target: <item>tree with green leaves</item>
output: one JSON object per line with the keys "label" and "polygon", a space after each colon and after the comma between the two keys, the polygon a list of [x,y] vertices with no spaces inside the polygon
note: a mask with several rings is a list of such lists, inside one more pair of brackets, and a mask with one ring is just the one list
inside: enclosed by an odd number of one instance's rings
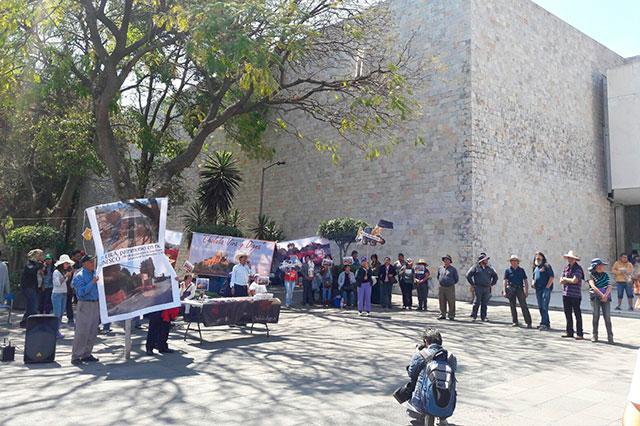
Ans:
{"label": "tree with green leaves", "polygon": [[279,227],[275,221],[266,215],[263,214],[258,216],[258,220],[254,227],[251,228],[252,233],[254,234],[254,238],[261,240],[272,241],[282,241],[284,238],[284,231]]}
{"label": "tree with green leaves", "polygon": [[342,260],[346,254],[351,244],[354,243],[359,229],[364,228],[368,226],[366,222],[360,219],[356,219],[349,217],[344,217],[342,218],[336,218],[324,221],[319,224],[318,231],[318,235],[324,238],[335,242],[339,249],[340,260]]}
{"label": "tree with green leaves", "polygon": [[211,221],[217,222],[220,217],[225,215],[231,210],[233,203],[233,199],[242,181],[241,173],[233,153],[226,151],[217,151],[208,157],[200,171],[199,196],[199,200],[203,207],[205,212]]}
{"label": "tree with green leaves", "polygon": [[[408,118],[416,108],[408,79],[416,70],[410,70],[409,42],[401,43],[392,37],[390,10],[376,0],[218,0],[208,1],[61,0],[54,2],[30,2],[26,0],[8,0],[2,7],[0,31],[0,74],[15,81],[34,71],[63,63],[86,98],[91,116],[94,148],[120,199],[168,195],[179,181],[182,172],[192,164],[205,146],[210,135],[219,130],[249,154],[259,158],[271,156],[274,149],[263,138],[267,128],[290,133],[338,159],[341,143],[355,145],[370,159],[379,156],[398,140],[392,133],[397,122]],[[296,129],[293,118],[302,116],[335,128],[336,140],[319,140]],[[134,138],[123,137],[120,131],[127,128],[135,130]],[[34,64],[31,53],[39,54]]]}

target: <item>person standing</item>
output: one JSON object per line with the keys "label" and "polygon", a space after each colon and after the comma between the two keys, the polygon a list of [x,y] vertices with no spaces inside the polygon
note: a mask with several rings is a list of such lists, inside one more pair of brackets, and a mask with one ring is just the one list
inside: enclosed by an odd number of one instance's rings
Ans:
{"label": "person standing", "polygon": [[370,257],[370,261],[369,265],[372,271],[372,304],[382,304],[382,300],[381,295],[382,295],[381,286],[378,281],[378,276],[381,263],[378,258],[378,255],[374,253]]}
{"label": "person standing", "polygon": [[351,252],[352,264],[352,270],[357,270],[357,269],[359,266],[360,261],[358,255],[359,257],[359,255],[358,251],[354,250]]}
{"label": "person standing", "polygon": [[390,257],[384,257],[384,263],[380,266],[378,274],[378,279],[380,283],[381,289],[381,304],[382,308],[392,309],[392,301],[391,303],[393,285],[396,281],[396,271],[395,267],[391,263]]}
{"label": "person standing", "polygon": [[509,261],[511,266],[505,270],[504,274],[502,295],[508,299],[510,305],[512,320],[512,326],[516,327],[519,326],[516,301],[519,303],[524,318],[528,328],[532,328],[532,321],[528,306],[526,299],[528,296],[528,279],[525,271],[520,266],[520,261],[517,255],[511,255]]}
{"label": "person standing", "polygon": [[99,360],[91,354],[96,341],[100,319],[97,284],[98,278],[95,274],[95,257],[86,254],[80,261],[82,267],[79,271],[73,278],[73,284],[78,300],[75,332],[72,349],[72,364],[78,365],[84,362],[96,362]]}
{"label": "person standing", "polygon": [[149,323],[145,348],[147,355],[154,355],[153,350],[156,349],[161,353],[166,354],[174,353],[174,351],[168,347],[168,339],[171,326],[171,321],[176,319],[179,313],[179,308],[171,308],[165,310],[153,312],[147,315],[149,319]]}
{"label": "person standing", "polygon": [[67,298],[67,281],[73,274],[72,267],[74,263],[67,254],[63,254],[55,264],[55,269],[52,275],[52,288],[51,301],[54,314],[58,320],[58,325],[57,338],[61,340],[64,336],[60,333],[60,328]]}
{"label": "person standing", "polygon": [[53,274],[55,268],[53,264],[53,258],[51,254],[46,254],[44,258],[44,265],[42,271],[42,288],[39,294],[39,313],[44,314],[50,314],[52,311],[52,302]]}
{"label": "person standing", "polygon": [[[580,258],[571,249],[564,257],[568,263],[563,272],[560,282],[563,286],[563,305],[566,321],[566,333],[561,337],[566,338],[573,338],[575,333],[575,340],[583,340],[583,328],[581,310],[580,306],[581,302],[581,285],[584,278],[584,271],[579,264]],[[575,315],[576,324],[576,328],[574,331],[573,322],[573,315]]]}
{"label": "person standing", "polygon": [[598,342],[598,331],[600,311],[604,319],[607,335],[608,343],[614,344],[610,312],[612,286],[610,282],[609,277],[604,268],[607,264],[599,258],[596,258],[591,261],[591,265],[589,269],[591,276],[588,282],[590,287],[590,298],[593,310],[592,323],[592,342]]}
{"label": "person standing", "polygon": [[441,258],[443,264],[438,270],[437,276],[439,283],[439,301],[440,315],[437,320],[444,320],[447,316],[447,306],[448,310],[449,319],[453,321],[455,318],[456,309],[455,286],[459,280],[457,269],[452,266],[452,257],[448,254]]}
{"label": "person standing", "polygon": [[285,292],[285,307],[289,308],[293,303],[293,295],[294,289],[296,285],[298,277],[297,271],[292,267],[286,267],[284,276]]}
{"label": "person standing", "polygon": [[248,253],[241,252],[237,254],[237,262],[232,269],[230,284],[231,291],[233,297],[246,297],[248,294],[248,290],[249,280],[251,272],[247,264],[248,258]]}
{"label": "person standing", "polygon": [[42,267],[43,251],[39,249],[33,249],[27,254],[28,260],[24,268],[21,277],[21,287],[25,301],[25,311],[22,319],[20,323],[20,327],[26,327],[26,322],[28,317],[38,313],[38,297],[39,277]]}
{"label": "person standing", "polygon": [[415,272],[413,268],[413,260],[408,258],[406,265],[400,269],[399,278],[403,301],[403,309],[412,310],[412,298],[413,290],[415,282]]}
{"label": "person standing", "polygon": [[11,298],[10,293],[11,295],[11,287],[10,283],[8,266],[6,261],[2,257],[2,253],[0,250],[0,304],[5,302],[6,300]]}
{"label": "person standing", "polygon": [[618,299],[618,303],[615,309],[617,310],[621,310],[622,301],[626,293],[628,303],[628,308],[631,312],[633,309],[633,294],[632,277],[634,270],[634,266],[628,259],[627,254],[622,253],[617,261],[613,265],[612,270],[616,283]]}
{"label": "person standing", "polygon": [[535,253],[533,273],[533,281],[532,286],[535,288],[538,307],[541,317],[540,324],[538,328],[542,331],[546,331],[550,330],[549,303],[550,303],[551,293],[553,289],[554,275],[553,269],[542,252],[539,251]]}
{"label": "person standing", "polygon": [[342,296],[342,301],[344,309],[348,308],[353,307],[354,303],[355,274],[351,271],[351,267],[348,263],[343,266],[343,270],[340,274],[338,278],[338,289]]}
{"label": "person standing", "polygon": [[371,301],[372,279],[372,270],[369,266],[369,262],[366,256],[363,256],[360,261],[360,265],[355,274],[355,279],[357,290],[357,304],[359,315],[365,314],[369,317],[371,310]]}
{"label": "person standing", "polygon": [[415,282],[418,300],[418,306],[417,310],[422,311],[422,310],[426,311],[427,309],[428,288],[430,277],[430,273],[427,262],[423,259],[419,259],[415,267]]}
{"label": "person standing", "polygon": [[71,258],[74,262],[73,269],[73,273],[71,277],[67,280],[67,299],[66,306],[67,326],[75,326],[73,305],[76,301],[75,291],[72,285],[72,281],[73,277],[81,268],[81,264],[80,262],[85,253],[81,250],[77,249],[71,253]]}
{"label": "person standing", "polygon": [[488,303],[491,297],[492,288],[497,282],[498,276],[494,269],[488,263],[489,257],[485,254],[481,254],[478,259],[478,263],[468,270],[466,278],[475,291],[475,299],[471,315],[475,323],[477,317],[478,311],[480,308],[480,316],[482,321],[488,321],[487,315]]}
{"label": "person standing", "polygon": [[313,282],[315,274],[315,265],[313,261],[311,256],[307,256],[301,270],[303,289],[303,305],[313,306]]}
{"label": "person standing", "polygon": [[320,269],[319,276],[322,295],[321,300],[324,307],[328,308],[331,302],[331,292],[333,285],[333,277],[330,266],[329,264],[323,264]]}

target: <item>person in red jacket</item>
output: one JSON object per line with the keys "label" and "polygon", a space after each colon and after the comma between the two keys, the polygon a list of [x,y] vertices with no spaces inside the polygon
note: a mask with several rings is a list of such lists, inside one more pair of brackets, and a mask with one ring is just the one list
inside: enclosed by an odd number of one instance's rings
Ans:
{"label": "person in red jacket", "polygon": [[153,350],[157,348],[160,353],[172,353],[175,351],[168,347],[168,340],[171,323],[171,321],[176,319],[179,313],[179,308],[173,308],[159,311],[148,314],[149,322],[146,345],[146,351],[147,355],[153,355]]}

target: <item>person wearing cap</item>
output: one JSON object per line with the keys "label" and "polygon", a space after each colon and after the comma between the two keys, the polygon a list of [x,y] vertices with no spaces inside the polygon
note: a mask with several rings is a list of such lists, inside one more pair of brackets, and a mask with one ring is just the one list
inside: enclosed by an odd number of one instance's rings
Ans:
{"label": "person wearing cap", "polygon": [[413,290],[415,283],[415,273],[414,268],[413,261],[410,257],[407,261],[405,266],[400,268],[399,279],[403,302],[403,309],[412,310]]}
{"label": "person wearing cap", "polygon": [[99,309],[97,284],[98,278],[95,272],[95,257],[86,254],[80,261],[82,267],[73,278],[72,284],[75,290],[78,301],[77,307],[75,332],[72,349],[72,364],[76,365],[86,362],[96,362],[99,360],[92,355],[93,348],[97,339],[98,327],[100,320],[100,313]]}
{"label": "person wearing cap", "polygon": [[381,307],[383,308],[392,309],[392,301],[391,303],[393,285],[396,281],[396,276],[397,274],[395,266],[391,264],[391,260],[390,257],[385,257],[382,265],[380,265],[378,273],[378,278],[381,288]]}
{"label": "person wearing cap", "polygon": [[[562,256],[567,260],[567,266],[564,268],[560,283],[563,287],[563,305],[566,321],[566,333],[561,337],[566,338],[574,338],[574,332],[576,340],[583,340],[583,328],[581,310],[580,306],[582,297],[581,290],[581,285],[584,278],[584,271],[579,264],[580,258],[571,249],[568,253]],[[573,316],[575,314],[576,328],[574,331]]]}
{"label": "person wearing cap", "polygon": [[343,265],[343,271],[339,274],[338,279],[338,289],[342,297],[342,302],[344,309],[348,308],[353,307],[354,301],[353,302],[354,297],[355,277],[354,273],[351,270],[351,264],[348,263]]}
{"label": "person wearing cap", "polygon": [[364,256],[360,259],[360,264],[355,275],[355,279],[357,290],[357,304],[359,315],[365,315],[369,316],[371,311],[371,299],[372,281],[373,273],[369,265],[368,257]]}
{"label": "person wearing cap", "polygon": [[39,308],[38,310],[40,314],[50,314],[52,310],[51,298],[53,286],[53,273],[55,269],[53,262],[53,258],[51,254],[46,254],[44,257],[44,263],[42,269],[42,286],[39,291]]}
{"label": "person wearing cap", "polygon": [[58,320],[58,327],[57,336],[60,340],[64,337],[60,332],[60,327],[64,311],[66,306],[67,294],[67,279],[73,275],[73,271],[72,267],[75,262],[66,254],[63,254],[54,265],[55,269],[52,276],[52,289],[51,300],[53,312]]}
{"label": "person wearing cap", "polygon": [[511,255],[509,261],[511,266],[505,270],[504,274],[502,295],[508,299],[510,305],[512,320],[512,326],[516,327],[519,325],[517,312],[516,301],[520,304],[523,316],[528,328],[532,328],[532,321],[526,299],[528,296],[528,281],[526,273],[520,266],[520,261],[517,255]]}
{"label": "person wearing cap", "polygon": [[631,312],[633,309],[633,291],[632,278],[634,270],[634,266],[628,259],[626,253],[622,253],[612,267],[612,271],[615,279],[618,298],[618,303],[615,310],[621,310],[621,306],[625,293],[628,301],[628,308]]}
{"label": "person wearing cap", "polygon": [[548,262],[545,255],[540,251],[535,253],[533,264],[533,287],[535,288],[538,307],[541,317],[540,324],[538,328],[542,331],[546,331],[550,330],[549,306],[554,280],[554,272],[551,266]]}
{"label": "person wearing cap", "polygon": [[33,249],[27,254],[28,260],[22,272],[20,282],[23,295],[25,299],[25,311],[22,319],[20,323],[20,327],[26,327],[26,322],[28,317],[38,313],[38,294],[39,280],[41,277],[42,263],[44,255],[42,250],[38,249]]}
{"label": "person wearing cap", "polygon": [[418,306],[417,310],[422,311],[426,311],[427,309],[428,287],[428,283],[430,279],[430,272],[428,269],[428,265],[425,259],[418,259],[417,263],[414,269],[415,271],[415,281],[416,289],[418,300]]}
{"label": "person wearing cap", "polygon": [[440,313],[438,320],[444,320],[448,316],[450,320],[454,321],[456,312],[455,287],[459,280],[458,270],[452,266],[452,257],[447,254],[441,258],[442,262],[442,266],[439,267],[437,275],[439,286],[438,294]]}
{"label": "person wearing cap", "polygon": [[476,321],[479,309],[481,320],[485,322],[488,321],[487,314],[488,305],[491,295],[492,288],[497,282],[498,276],[494,269],[488,264],[489,258],[486,254],[482,254],[478,258],[477,264],[470,268],[466,275],[466,279],[475,291],[475,299],[471,315],[474,322]]}
{"label": "person wearing cap", "polygon": [[248,288],[251,272],[247,264],[248,258],[248,254],[244,252],[240,252],[237,256],[237,262],[232,269],[230,281],[230,286],[233,297],[246,297],[248,294]]}
{"label": "person wearing cap", "polygon": [[592,342],[598,342],[598,331],[600,311],[604,319],[607,332],[608,343],[613,344],[613,334],[610,314],[612,286],[609,279],[609,275],[605,271],[606,262],[599,258],[595,258],[591,262],[589,269],[590,277],[588,281],[590,288],[590,298],[593,311],[592,322],[593,329],[592,332]]}

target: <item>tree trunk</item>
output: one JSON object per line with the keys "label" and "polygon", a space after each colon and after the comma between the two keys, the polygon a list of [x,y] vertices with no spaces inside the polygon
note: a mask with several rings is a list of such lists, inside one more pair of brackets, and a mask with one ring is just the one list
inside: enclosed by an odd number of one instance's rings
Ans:
{"label": "tree trunk", "polygon": [[60,229],[65,222],[63,218],[68,216],[72,207],[74,195],[79,186],[83,176],[75,175],[70,175],[67,179],[63,190],[59,198],[50,215],[52,218],[50,223],[55,227]]}

